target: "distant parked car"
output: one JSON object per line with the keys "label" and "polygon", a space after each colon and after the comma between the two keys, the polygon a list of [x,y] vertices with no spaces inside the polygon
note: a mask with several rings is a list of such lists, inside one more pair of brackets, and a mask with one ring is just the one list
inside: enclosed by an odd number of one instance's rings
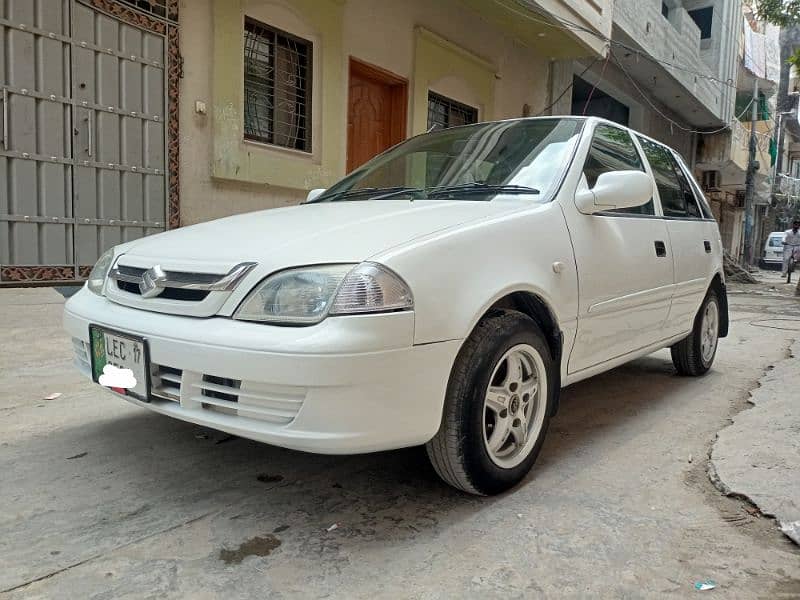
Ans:
{"label": "distant parked car", "polygon": [[762,267],[767,268],[771,268],[780,270],[782,265],[784,249],[783,243],[785,236],[785,232],[781,231],[778,231],[770,233],[765,243],[762,260]]}
{"label": "distant parked car", "polygon": [[[64,322],[73,339],[79,369],[97,382],[104,374],[109,386],[134,404],[177,418],[279,446],[318,453],[360,453],[424,444],[437,473],[453,486],[474,494],[495,494],[523,480],[540,451],[563,387],[668,346],[679,374],[697,376],[711,368],[719,339],[728,333],[728,314],[719,231],[707,203],[681,157],[653,139],[598,118],[563,117],[511,120],[458,127],[417,136],[381,154],[327,190],[313,190],[304,205],[224,218],[119,245],[99,258],[84,288],[66,303]],[[134,377],[113,380],[108,365],[131,370]]]}

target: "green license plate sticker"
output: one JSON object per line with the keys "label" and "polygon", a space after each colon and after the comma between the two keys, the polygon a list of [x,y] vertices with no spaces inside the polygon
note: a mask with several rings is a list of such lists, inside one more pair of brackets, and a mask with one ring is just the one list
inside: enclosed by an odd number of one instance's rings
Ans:
{"label": "green license plate sticker", "polygon": [[105,347],[105,337],[101,329],[91,328],[90,332],[93,357],[92,363],[93,367],[93,380],[98,381],[103,372],[104,367],[107,363],[107,355]]}

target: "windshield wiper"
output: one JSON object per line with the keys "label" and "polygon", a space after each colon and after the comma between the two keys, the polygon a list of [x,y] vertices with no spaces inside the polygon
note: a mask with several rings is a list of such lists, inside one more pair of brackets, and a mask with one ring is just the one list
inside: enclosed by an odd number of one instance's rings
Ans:
{"label": "windshield wiper", "polygon": [[540,194],[540,190],[526,186],[506,184],[490,184],[479,182],[473,182],[464,184],[436,187],[427,189],[428,197],[458,193],[459,194]]}
{"label": "windshield wiper", "polygon": [[346,190],[332,194],[324,194],[314,199],[309,203],[326,202],[330,202],[343,199],[363,196],[367,196],[372,194],[385,193],[403,192],[409,188],[402,186],[395,186],[393,187],[370,187]]}
{"label": "windshield wiper", "polygon": [[416,187],[406,187],[404,188],[396,189],[370,198],[370,200],[379,200],[392,198],[406,195],[411,196],[412,200],[417,199],[423,199],[427,198],[426,190]]}
{"label": "windshield wiper", "polygon": [[398,186],[392,187],[372,187],[347,190],[336,194],[321,196],[311,201],[311,203],[320,202],[332,202],[340,200],[358,198],[358,197],[367,196],[366,200],[378,200],[391,198],[406,195],[411,195],[413,199],[422,199],[426,197],[426,193],[424,189],[415,187]]}

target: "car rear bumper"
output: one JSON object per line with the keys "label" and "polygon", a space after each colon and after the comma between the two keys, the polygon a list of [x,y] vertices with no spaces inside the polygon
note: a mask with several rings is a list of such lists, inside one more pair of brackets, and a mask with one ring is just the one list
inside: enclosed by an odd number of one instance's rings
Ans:
{"label": "car rear bumper", "polygon": [[201,319],[148,312],[115,304],[84,289],[69,300],[64,311],[64,326],[73,339],[76,366],[90,378],[89,325],[94,324],[146,339],[151,362],[151,400],[147,403],[128,396],[120,396],[137,405],[176,418],[270,444],[310,452],[342,454],[384,450],[425,443],[438,431],[449,372],[461,343],[457,340],[416,346],[412,345],[414,317],[412,312],[330,318],[313,327],[292,328],[242,322],[219,317]]}

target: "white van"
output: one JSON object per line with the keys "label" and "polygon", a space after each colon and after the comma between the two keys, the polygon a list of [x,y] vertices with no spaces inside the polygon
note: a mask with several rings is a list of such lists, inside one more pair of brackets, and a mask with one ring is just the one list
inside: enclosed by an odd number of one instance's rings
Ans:
{"label": "white van", "polygon": [[781,231],[776,231],[769,234],[764,247],[762,261],[762,266],[766,268],[780,268],[783,260],[783,243],[785,236],[785,232]]}

